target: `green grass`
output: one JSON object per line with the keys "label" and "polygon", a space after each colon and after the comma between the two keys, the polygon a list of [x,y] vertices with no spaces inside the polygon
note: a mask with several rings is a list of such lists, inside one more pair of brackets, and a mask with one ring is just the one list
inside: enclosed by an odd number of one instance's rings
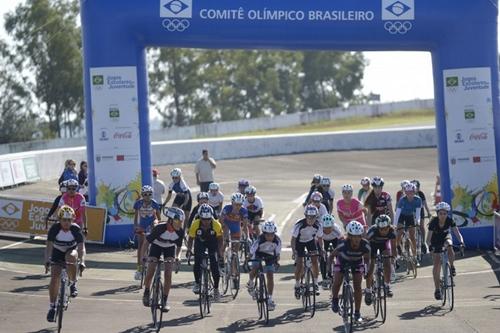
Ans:
{"label": "green grass", "polygon": [[376,117],[354,117],[330,121],[313,123],[284,128],[265,130],[244,132],[222,135],[225,137],[282,134],[310,133],[311,132],[332,132],[352,130],[372,129],[385,128],[404,126],[410,126],[435,125],[435,114],[434,110],[425,110],[414,110],[402,111]]}

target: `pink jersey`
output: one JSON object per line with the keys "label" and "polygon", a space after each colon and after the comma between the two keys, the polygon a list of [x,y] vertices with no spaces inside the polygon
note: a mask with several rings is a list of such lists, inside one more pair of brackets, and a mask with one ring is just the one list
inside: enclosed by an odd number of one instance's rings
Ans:
{"label": "pink jersey", "polygon": [[363,211],[363,205],[357,198],[352,198],[350,203],[348,206],[343,198],[337,201],[337,209],[339,217],[347,223],[353,220],[357,221],[366,226],[366,223]]}
{"label": "pink jersey", "polygon": [[85,199],[83,195],[79,193],[75,193],[75,194],[72,198],[68,193],[64,193],[61,198],[59,205],[60,208],[63,205],[67,205],[74,209],[76,215],[75,222],[77,224],[80,226],[83,226],[83,214],[85,207],[86,203]]}

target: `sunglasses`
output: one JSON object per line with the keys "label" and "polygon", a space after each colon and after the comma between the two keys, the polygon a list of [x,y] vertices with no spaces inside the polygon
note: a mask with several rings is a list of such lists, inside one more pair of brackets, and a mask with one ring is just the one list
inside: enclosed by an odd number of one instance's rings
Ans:
{"label": "sunglasses", "polygon": [[143,193],[142,196],[152,196],[152,193]]}
{"label": "sunglasses", "polygon": [[72,219],[70,218],[63,218],[62,217],[61,222],[72,223]]}
{"label": "sunglasses", "polygon": [[78,188],[74,187],[67,187],[67,190],[75,190]]}

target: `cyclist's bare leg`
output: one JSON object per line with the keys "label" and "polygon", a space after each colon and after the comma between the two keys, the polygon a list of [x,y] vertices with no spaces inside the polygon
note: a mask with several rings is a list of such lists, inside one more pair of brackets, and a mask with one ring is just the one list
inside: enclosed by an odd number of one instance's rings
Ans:
{"label": "cyclist's bare leg", "polygon": [[[234,255],[238,256],[240,243],[233,243],[232,246],[232,251]],[[236,274],[238,267],[236,267],[236,262],[233,262],[232,265],[232,274]],[[241,238],[237,237],[235,238],[231,238],[234,240],[238,240]]]}
{"label": "cyclist's bare leg", "polygon": [[167,258],[165,259],[164,284],[164,296],[168,296],[171,288],[172,280],[172,271],[175,260],[174,258]]}
{"label": "cyclist's bare leg", "polygon": [[273,295],[274,285],[274,274],[272,272],[268,272],[266,273],[267,279],[267,285],[268,293],[271,297]]}
{"label": "cyclist's bare leg", "polygon": [[371,288],[373,284],[373,275],[375,264],[375,260],[370,260],[370,263],[367,277],[366,278],[366,286],[367,288]]}
{"label": "cyclist's bare leg", "polygon": [[455,254],[452,246],[450,245],[447,246],[448,255],[448,259],[451,266],[454,266]]}
{"label": "cyclist's bare leg", "polygon": [[319,274],[319,263],[318,256],[314,256],[310,259],[312,259],[312,265],[311,269],[313,274],[313,278],[317,281]]}
{"label": "cyclist's bare leg", "polygon": [[296,256],[295,274],[294,272],[295,279],[296,281],[300,281],[303,274],[303,259],[304,258]]}
{"label": "cyclist's bare leg", "polygon": [[140,266],[142,265],[143,251],[144,235],[143,233],[139,233],[137,234],[138,240],[137,259],[137,265]]}
{"label": "cyclist's bare leg", "polygon": [[332,298],[338,298],[338,296],[343,279],[343,273],[339,272],[335,272],[334,275],[334,282],[332,286]]}
{"label": "cyclist's bare leg", "polygon": [[439,253],[434,253],[432,254],[433,258],[433,277],[434,281],[435,289],[439,289],[440,285],[440,274],[441,262],[441,258]]}
{"label": "cyclist's bare leg", "polygon": [[362,278],[362,274],[360,273],[355,273],[353,276],[354,293],[355,309],[356,312],[359,312],[360,310],[362,298],[362,292],[361,288]]}
{"label": "cyclist's bare leg", "polygon": [[188,224],[189,220],[190,212],[189,210],[183,210],[184,212],[185,220],[184,218],[183,224],[183,228],[186,228]]}
{"label": "cyclist's bare leg", "polygon": [[52,265],[51,268],[51,280],[49,286],[49,297],[50,303],[55,303],[57,298],[59,287],[60,281],[61,267],[57,265]]}
{"label": "cyclist's bare leg", "polygon": [[415,256],[416,256],[417,252],[416,251],[416,232],[415,227],[410,227],[409,230],[409,238],[411,243],[412,255]]}
{"label": "cyclist's bare leg", "polygon": [[[384,258],[383,264],[384,268],[384,281],[386,285],[388,285],[390,284],[391,276],[391,262],[390,258]],[[386,250],[385,252],[384,250],[384,255],[389,255]]]}
{"label": "cyclist's bare leg", "polygon": [[69,280],[72,282],[76,281],[76,268],[77,256],[77,252],[78,251],[74,250],[73,251],[66,253],[65,258],[67,265],[67,269]]}
{"label": "cyclist's bare leg", "polygon": [[[404,228],[399,226],[398,225],[397,230],[396,244],[398,248],[402,248],[402,239],[404,231]],[[398,253],[399,255],[402,253]]]}
{"label": "cyclist's bare leg", "polygon": [[419,224],[420,231],[421,237],[421,245],[424,245],[425,243],[426,236],[425,225],[425,218],[422,218]]}
{"label": "cyclist's bare leg", "polygon": [[153,257],[148,257],[148,261],[147,270],[144,280],[144,288],[146,289],[150,289],[151,283],[154,273],[156,269],[157,263],[157,258]]}
{"label": "cyclist's bare leg", "polygon": [[257,273],[257,268],[252,268],[254,269],[250,270],[249,275],[250,282],[251,281],[255,280]]}

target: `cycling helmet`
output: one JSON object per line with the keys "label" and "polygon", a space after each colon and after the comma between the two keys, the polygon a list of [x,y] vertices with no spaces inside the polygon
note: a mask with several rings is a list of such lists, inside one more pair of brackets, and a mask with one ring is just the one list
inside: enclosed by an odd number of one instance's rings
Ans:
{"label": "cycling helmet", "polygon": [[334,218],[333,216],[329,214],[324,214],[321,219],[323,226],[323,228],[329,228],[333,227],[334,223]]}
{"label": "cycling helmet", "polygon": [[331,181],[329,177],[323,177],[320,181],[320,185],[323,186],[329,186],[331,185]]}
{"label": "cycling helmet", "polygon": [[309,205],[305,207],[304,215],[307,217],[317,217],[319,215],[319,211],[318,208],[313,205]]}
{"label": "cycling helmet", "polygon": [[67,205],[64,205],[60,207],[57,215],[60,220],[63,219],[74,219],[76,215],[74,209]]}
{"label": "cycling helmet", "polygon": [[185,217],[183,210],[177,207],[169,207],[165,215],[169,218],[175,220],[177,220],[184,221]]}
{"label": "cycling helmet", "polygon": [[352,185],[348,184],[346,184],[342,186],[342,192],[353,192],[353,188]]}
{"label": "cycling helmet", "polygon": [[181,177],[182,173],[181,169],[179,168],[175,168],[170,172],[170,176],[173,177]]}
{"label": "cycling helmet", "polygon": [[141,194],[149,193],[153,193],[153,189],[152,186],[148,185],[143,185],[145,186],[142,186],[141,190]]}
{"label": "cycling helmet", "polygon": [[249,185],[245,190],[245,194],[250,195],[255,195],[256,193],[256,187],[251,185]]}
{"label": "cycling helmet", "polygon": [[197,195],[197,201],[200,202],[200,200],[204,199],[208,200],[209,198],[209,194],[206,192],[199,192]]}
{"label": "cycling helmet", "polygon": [[365,185],[369,185],[370,183],[370,178],[366,177],[363,177],[360,182],[360,184],[364,186]]}
{"label": "cycling helmet", "polygon": [[246,187],[249,186],[249,181],[245,179],[240,179],[238,183],[238,187],[244,187],[242,186]]}
{"label": "cycling helmet", "polygon": [[363,234],[364,230],[364,228],[362,224],[357,221],[352,221],[350,222],[349,222],[346,228],[349,235],[357,236],[361,236]]}
{"label": "cycling helmet", "polygon": [[390,225],[391,223],[391,218],[387,215],[383,214],[379,216],[378,216],[375,221],[376,225],[380,228],[384,228]]}
{"label": "cycling helmet", "polygon": [[203,204],[199,207],[198,212],[198,214],[201,219],[212,219],[214,214],[213,208],[209,205],[207,204]]}
{"label": "cycling helmet", "polygon": [[79,184],[77,180],[75,179],[68,179],[66,182],[66,187],[68,188],[72,187],[70,188],[78,188]]}
{"label": "cycling helmet", "polygon": [[415,185],[418,190],[420,187],[420,181],[418,180],[412,180],[411,183]]}
{"label": "cycling helmet", "polygon": [[209,190],[219,190],[220,187],[218,183],[210,183],[209,186]]}
{"label": "cycling helmet", "polygon": [[60,183],[60,185],[59,189],[61,193],[65,193],[67,190],[67,183],[68,182],[64,181]]}
{"label": "cycling helmet", "polygon": [[320,192],[316,191],[311,194],[311,200],[317,202],[319,202],[323,200],[323,196]]}
{"label": "cycling helmet", "polygon": [[269,233],[273,234],[277,232],[277,228],[274,222],[272,221],[267,221],[263,224],[262,228],[262,232],[265,233]]}
{"label": "cycling helmet", "polygon": [[316,174],[313,176],[312,183],[320,183],[322,178],[323,178],[322,175],[318,174]]}
{"label": "cycling helmet", "polygon": [[409,183],[405,185],[404,190],[406,192],[414,192],[416,191],[416,187],[413,183]]}
{"label": "cycling helmet", "polygon": [[237,192],[232,194],[231,199],[232,203],[241,204],[243,204],[244,200],[244,196],[240,193]]}
{"label": "cycling helmet", "polygon": [[153,170],[152,168],[152,173],[153,177],[157,177],[159,174],[158,170],[155,168]]}
{"label": "cycling helmet", "polygon": [[449,204],[445,202],[439,202],[435,207],[436,212],[441,211],[439,210],[444,210],[448,212],[452,209],[451,208]]}
{"label": "cycling helmet", "polygon": [[400,184],[401,188],[402,188],[404,189],[406,185],[407,184],[411,182],[408,180],[403,180],[403,182],[402,180]]}
{"label": "cycling helmet", "polygon": [[383,178],[377,176],[372,178],[371,185],[374,186],[380,187],[384,186],[384,182]]}

